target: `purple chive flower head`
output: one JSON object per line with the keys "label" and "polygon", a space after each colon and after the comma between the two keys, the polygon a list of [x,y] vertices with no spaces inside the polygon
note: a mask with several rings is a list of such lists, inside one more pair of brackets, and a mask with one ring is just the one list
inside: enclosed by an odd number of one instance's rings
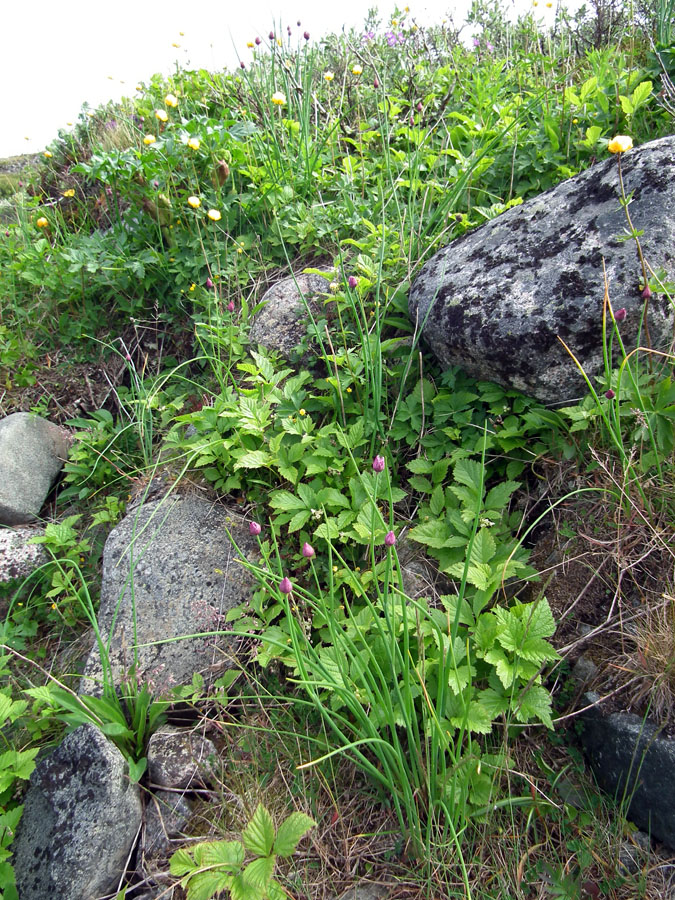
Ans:
{"label": "purple chive flower head", "polygon": [[307,31],[305,31],[303,35],[304,39],[307,41],[309,41],[310,37],[310,33]]}
{"label": "purple chive flower head", "polygon": [[652,292],[649,286],[647,284],[641,294],[642,298],[646,300],[647,300],[652,296]]}
{"label": "purple chive flower head", "polygon": [[492,43],[488,42],[487,41],[486,47],[488,51],[489,52],[490,52],[494,51],[494,47]]}
{"label": "purple chive flower head", "polygon": [[380,455],[376,455],[373,460],[372,467],[374,472],[379,473],[383,471],[385,467],[385,461],[384,457]]}
{"label": "purple chive flower head", "polygon": [[255,43],[258,47],[261,43],[261,39],[258,35],[255,39]]}
{"label": "purple chive flower head", "polygon": [[240,67],[245,70],[246,66],[244,62],[245,61],[240,61]]}
{"label": "purple chive flower head", "polygon": [[227,304],[227,309],[230,313],[234,312],[234,303],[235,302],[231,301]]}
{"label": "purple chive flower head", "polygon": [[421,113],[423,110],[423,105],[421,101],[420,100],[417,104],[417,111]]}
{"label": "purple chive flower head", "polygon": [[159,186],[159,182],[158,180],[154,180],[153,182],[153,186],[156,188],[160,187]]}
{"label": "purple chive flower head", "polygon": [[302,547],[302,554],[306,559],[310,559],[315,556],[315,552],[313,547],[307,542],[305,542]]}
{"label": "purple chive flower head", "polygon": [[211,289],[214,287],[214,283],[210,277],[207,277],[205,284],[207,289]]}
{"label": "purple chive flower head", "polygon": [[605,393],[605,397],[609,400],[610,400],[614,399],[616,395],[614,391],[612,389],[608,389]]}
{"label": "purple chive flower head", "polygon": [[255,536],[259,535],[262,529],[260,524],[254,520],[249,523],[249,531],[250,535]]}
{"label": "purple chive flower head", "polygon": [[270,31],[268,36],[270,41],[274,41],[275,39],[275,35],[273,31]]}
{"label": "purple chive flower head", "polygon": [[396,541],[396,537],[394,531],[390,530],[386,535],[384,540],[385,546],[389,548],[395,545]]}
{"label": "purple chive flower head", "polygon": [[6,229],[5,234],[6,237],[8,237],[10,236],[10,232],[9,229]]}
{"label": "purple chive flower head", "polygon": [[358,280],[355,276],[351,275],[348,278],[348,285],[350,289],[354,289],[356,288],[358,284]]}
{"label": "purple chive flower head", "polygon": [[287,576],[284,576],[281,581],[279,585],[279,589],[282,593],[286,594],[290,594],[292,591],[292,584],[290,580]]}
{"label": "purple chive flower head", "polygon": [[627,312],[625,308],[621,308],[616,310],[614,315],[615,321],[619,322],[623,322],[626,318]]}
{"label": "purple chive flower head", "polygon": [[375,78],[373,82],[373,87],[376,89],[380,88],[379,87],[379,82],[377,78]]}
{"label": "purple chive flower head", "polygon": [[475,49],[476,48],[480,46],[480,42],[478,38],[474,37],[472,42]]}

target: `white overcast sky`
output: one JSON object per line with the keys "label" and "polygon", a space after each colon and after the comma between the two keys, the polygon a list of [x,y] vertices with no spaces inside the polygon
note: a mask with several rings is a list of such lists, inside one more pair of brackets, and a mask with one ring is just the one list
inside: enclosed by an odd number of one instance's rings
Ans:
{"label": "white overcast sky", "polygon": [[[170,73],[178,60],[181,65],[211,69],[234,68],[240,58],[248,59],[247,41],[268,34],[272,27],[292,25],[294,35],[307,29],[313,39],[346,26],[362,27],[369,6],[378,5],[381,18],[388,21],[396,2],[348,0],[236,0],[114,0],[113,4],[94,0],[3,0],[0,21],[0,157],[42,150],[69,121],[75,122],[84,100],[93,105],[134,93],[134,84],[156,72]],[[421,23],[439,23],[449,11],[456,23],[463,23],[470,0],[401,0],[399,7],[410,6],[410,14]],[[505,0],[510,8],[530,6],[528,0]],[[554,15],[541,2],[538,12],[542,17]]]}

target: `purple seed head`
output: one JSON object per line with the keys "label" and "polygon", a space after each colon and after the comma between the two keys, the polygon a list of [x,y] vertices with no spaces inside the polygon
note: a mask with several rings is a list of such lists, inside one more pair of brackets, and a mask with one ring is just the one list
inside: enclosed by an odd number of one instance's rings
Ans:
{"label": "purple seed head", "polygon": [[615,398],[615,393],[612,389],[608,389],[605,393],[605,397],[609,400],[611,400]]}
{"label": "purple seed head", "polygon": [[394,531],[390,530],[386,535],[384,540],[385,546],[389,548],[393,546],[396,542],[396,537]]}
{"label": "purple seed head", "polygon": [[255,43],[258,47],[261,43],[261,39],[259,36],[255,38]]}
{"label": "purple seed head", "polygon": [[240,68],[245,70],[246,66],[244,62],[245,61],[240,61]]}
{"label": "purple seed head", "polygon": [[292,584],[290,580],[287,576],[284,576],[281,581],[279,585],[279,589],[282,593],[287,594],[292,594]]}
{"label": "purple seed head", "polygon": [[249,523],[249,531],[250,535],[255,536],[259,535],[262,529],[260,524],[254,520]]}
{"label": "purple seed head", "polygon": [[315,552],[313,547],[307,542],[305,542],[302,547],[302,554],[306,559],[310,559],[315,556]]}
{"label": "purple seed head", "polygon": [[356,288],[358,284],[358,280],[355,276],[351,275],[348,278],[348,285],[350,289],[354,289]]}
{"label": "purple seed head", "polygon": [[380,455],[376,455],[373,460],[372,467],[374,472],[379,473],[383,471],[385,467],[385,461],[384,457]]}
{"label": "purple seed head", "polygon": [[205,284],[207,289],[212,289],[214,285],[213,280],[209,277],[207,277]]}
{"label": "purple seed head", "polygon": [[310,37],[310,33],[307,31],[305,31],[303,35],[304,39],[307,41],[309,41]]}
{"label": "purple seed head", "polygon": [[644,289],[641,294],[642,298],[646,300],[650,299],[652,295],[652,292],[648,284]]}
{"label": "purple seed head", "polygon": [[234,312],[234,303],[235,302],[231,301],[227,304],[227,309],[230,313]]}
{"label": "purple seed head", "polygon": [[275,39],[275,35],[273,31],[270,31],[268,36],[270,41],[274,41]]}
{"label": "purple seed head", "polygon": [[623,307],[615,311],[614,319],[618,322],[622,322],[626,319],[627,313],[626,309]]}

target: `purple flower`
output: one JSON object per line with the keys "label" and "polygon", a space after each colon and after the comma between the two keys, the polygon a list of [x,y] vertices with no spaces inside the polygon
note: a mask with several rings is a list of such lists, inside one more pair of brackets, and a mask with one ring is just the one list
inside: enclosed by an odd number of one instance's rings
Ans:
{"label": "purple flower", "polygon": [[227,304],[227,309],[230,313],[234,312],[235,306],[234,308],[234,303],[235,302],[231,301]]}
{"label": "purple flower", "polygon": [[244,62],[245,61],[240,61],[240,67],[245,70],[246,66]]}
{"label": "purple flower", "polygon": [[249,523],[249,531],[250,535],[255,536],[259,535],[262,529],[260,524],[254,520]]}
{"label": "purple flower", "polygon": [[417,108],[416,106],[417,111],[421,113],[423,110],[423,105],[421,101],[420,100],[417,104]]}
{"label": "purple flower", "polygon": [[255,43],[258,47],[261,43],[261,39],[259,36],[255,38]]}
{"label": "purple flower", "polygon": [[205,284],[207,289],[212,289],[214,285],[214,284],[210,277],[207,277]]}
{"label": "purple flower", "polygon": [[367,41],[372,41],[375,37],[375,33],[372,31],[368,31],[362,36],[362,40]]}
{"label": "purple flower", "polygon": [[310,559],[315,556],[315,552],[313,547],[307,542],[305,542],[302,547],[302,554],[304,558]]}
{"label": "purple flower", "polygon": [[159,186],[159,182],[158,180],[154,180],[153,182],[153,186],[156,188],[160,187]]}
{"label": "purple flower", "polygon": [[414,116],[412,115],[410,115],[409,120],[409,124],[411,127],[414,126]]}
{"label": "purple flower", "polygon": [[475,49],[476,48],[480,46],[480,42],[478,38],[474,37],[472,42]]}
{"label": "purple flower", "polygon": [[385,37],[386,35],[387,42],[390,47],[397,45],[397,36],[392,32],[386,32]]}
{"label": "purple flower", "polygon": [[373,87],[376,89],[380,88],[379,87],[379,82],[377,78],[375,78],[373,82]]}
{"label": "purple flower", "polygon": [[616,322],[622,322],[626,319],[627,313],[625,308],[621,308],[616,310],[614,316]]}
{"label": "purple flower", "polygon": [[647,284],[641,294],[642,298],[646,300],[647,300],[652,296],[652,292],[648,284]]}
{"label": "purple flower", "polygon": [[494,51],[494,46],[489,42],[488,41],[486,45],[488,52],[490,52]]}
{"label": "purple flower", "polygon": [[10,236],[10,232],[9,229],[6,229],[5,234],[6,237],[8,237]]}
{"label": "purple flower", "polygon": [[611,400],[615,398],[615,393],[612,389],[608,389],[605,393],[605,397],[609,400]]}
{"label": "purple flower", "polygon": [[351,275],[348,278],[348,285],[350,289],[354,289],[356,288],[358,284],[358,280],[355,276]]}
{"label": "purple flower", "polygon": [[287,576],[284,576],[281,581],[279,585],[279,589],[282,593],[287,594],[292,594],[292,584],[290,580]]}
{"label": "purple flower", "polygon": [[304,39],[307,41],[309,41],[310,37],[310,33],[307,31],[305,31],[303,35]]}
{"label": "purple flower", "polygon": [[396,542],[396,537],[394,531],[390,530],[386,535],[384,540],[385,546],[389,548],[393,546]]}
{"label": "purple flower", "polygon": [[373,460],[372,467],[374,472],[379,473],[383,471],[385,467],[385,461],[384,457],[380,455],[376,455]]}
{"label": "purple flower", "polygon": [[268,36],[270,41],[274,41],[275,39],[275,35],[273,31],[270,31]]}

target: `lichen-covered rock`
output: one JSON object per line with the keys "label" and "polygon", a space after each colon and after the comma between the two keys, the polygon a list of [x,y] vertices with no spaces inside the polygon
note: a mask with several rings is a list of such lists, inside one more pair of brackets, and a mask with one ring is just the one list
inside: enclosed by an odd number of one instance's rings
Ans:
{"label": "lichen-covered rock", "polygon": [[[615,311],[624,308],[627,314],[619,329],[627,349],[636,347],[644,302],[640,293],[641,269],[634,240],[625,239],[627,223],[621,204],[616,157],[612,157],[450,243],[425,264],[410,290],[409,309],[412,320],[422,328],[425,340],[443,366],[458,365],[475,378],[497,382],[536,397],[545,402],[568,401],[585,393],[586,387],[577,367],[558,339],[565,341],[590,376],[602,369],[602,320],[604,292],[603,259],[605,264],[610,298]],[[640,239],[646,259],[655,271],[664,270],[668,281],[675,281],[675,137],[665,137],[622,155],[621,163],[626,192],[633,198],[629,208],[635,228],[645,230]],[[673,311],[663,294],[654,294],[649,304],[648,325],[653,348],[668,348],[673,334]],[[639,342],[645,345],[644,329]]]}
{"label": "lichen-covered rock", "polygon": [[155,786],[190,789],[201,786],[205,777],[208,779],[212,774],[211,767],[217,753],[215,746],[210,740],[197,732],[180,729],[164,725],[151,736],[147,749],[148,771],[151,783]]}
{"label": "lichen-covered rock", "polygon": [[15,528],[0,528],[0,583],[6,582],[16,579],[23,579],[49,559],[43,545],[30,543],[32,538],[44,535],[44,529],[32,527],[19,527]]}
{"label": "lichen-covered rock", "polygon": [[[675,740],[662,736],[653,724],[633,714],[620,712],[604,715],[596,704],[581,713],[583,728],[581,735],[582,746],[600,786],[620,803],[625,803],[630,820],[669,847],[675,849]],[[600,700],[597,694],[588,692],[584,698],[590,705]]]}
{"label": "lichen-covered rock", "polygon": [[65,430],[43,418],[26,412],[16,412],[0,420],[0,524],[11,525],[23,524],[33,521],[38,515],[57,476],[66,460],[70,444],[70,437]]}
{"label": "lichen-covered rock", "polygon": [[37,765],[31,777],[22,817],[12,849],[18,892],[22,900],[91,900],[115,891],[122,876],[141,822],[142,808],[139,787],[129,781],[127,763],[118,749],[109,742],[94,725],[85,724],[67,736],[56,750]]}
{"label": "lichen-covered rock", "polygon": [[277,350],[285,357],[289,357],[305,337],[308,318],[307,308],[316,318],[324,312],[322,300],[328,293],[328,283],[326,279],[313,273],[295,275],[278,282],[268,289],[261,301],[261,309],[256,315],[249,333],[249,338],[252,344],[260,344],[269,350]]}
{"label": "lichen-covered rock", "polygon": [[[241,563],[239,554],[228,536],[228,530],[242,554],[253,558],[259,550],[239,514],[196,496],[181,498],[174,494],[144,505],[127,515],[110,534],[104,547],[101,598],[98,623],[104,644],[111,633],[109,657],[113,680],[117,685],[135,663],[135,676],[157,695],[166,693],[171,687],[190,683],[194,673],[200,673],[208,685],[234,662],[235,640],[215,633],[229,629],[225,618],[227,611],[250,598],[256,580]],[[87,661],[81,689],[83,693],[100,693],[103,675],[99,648],[95,643]]]}

